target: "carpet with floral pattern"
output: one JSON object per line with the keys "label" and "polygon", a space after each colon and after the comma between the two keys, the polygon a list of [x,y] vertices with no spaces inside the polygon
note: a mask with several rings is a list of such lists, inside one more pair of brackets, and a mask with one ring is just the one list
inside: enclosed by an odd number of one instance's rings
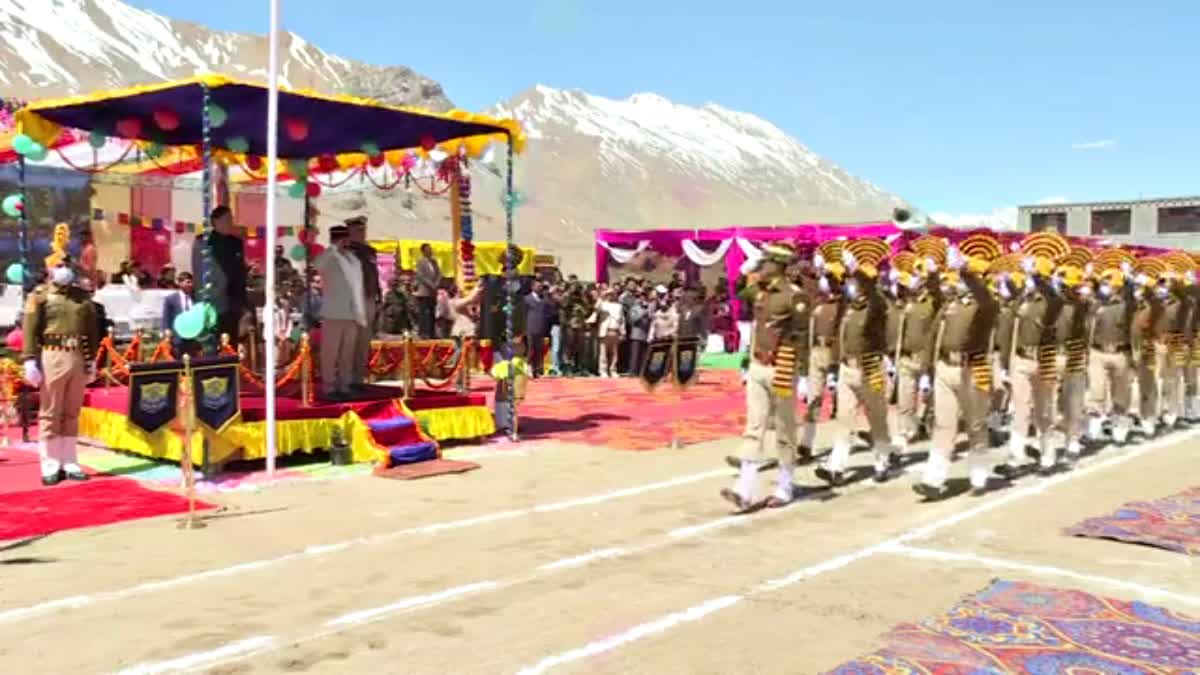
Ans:
{"label": "carpet with floral pattern", "polygon": [[1094,675],[1195,674],[1200,666],[1200,619],[1184,616],[1154,605],[1105,598],[1078,591],[1047,587],[1024,582],[997,580],[986,590],[963,601],[942,616],[893,628],[883,639],[884,646],[872,654],[850,661],[829,672],[838,675],[889,675],[908,674],[975,675],[1076,673]]}
{"label": "carpet with floral pattern", "polygon": [[1108,539],[1151,546],[1200,557],[1200,487],[1193,487],[1183,492],[1153,501],[1143,501],[1127,503],[1111,514],[1087,519],[1065,530],[1065,534],[1084,537]]}

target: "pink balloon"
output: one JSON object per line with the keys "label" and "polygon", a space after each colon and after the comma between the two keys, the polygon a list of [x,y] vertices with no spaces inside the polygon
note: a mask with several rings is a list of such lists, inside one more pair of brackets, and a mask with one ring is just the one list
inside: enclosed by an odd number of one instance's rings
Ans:
{"label": "pink balloon", "polygon": [[122,137],[129,139],[138,138],[142,130],[142,123],[138,118],[132,117],[128,117],[118,121],[116,125],[116,131]]}
{"label": "pink balloon", "polygon": [[158,108],[153,113],[153,117],[157,126],[164,131],[173,131],[177,129],[181,123],[178,115],[175,111],[168,108]]}
{"label": "pink balloon", "polygon": [[410,170],[416,166],[417,160],[416,156],[412,154],[405,154],[402,161],[402,168],[406,170]]}
{"label": "pink balloon", "polygon": [[299,142],[307,139],[309,132],[309,125],[307,121],[301,118],[295,117],[290,117],[285,120],[285,128],[289,139]]}
{"label": "pink balloon", "polygon": [[17,352],[22,351],[24,346],[23,335],[23,330],[20,328],[15,328],[7,334],[5,342],[8,349]]}

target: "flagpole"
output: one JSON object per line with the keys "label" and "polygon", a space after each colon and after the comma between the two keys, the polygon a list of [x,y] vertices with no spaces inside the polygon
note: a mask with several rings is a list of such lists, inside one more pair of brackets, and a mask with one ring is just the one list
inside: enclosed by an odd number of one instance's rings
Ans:
{"label": "flagpole", "polygon": [[279,109],[278,73],[279,67],[278,43],[279,21],[279,0],[269,0],[270,12],[269,46],[267,136],[266,255],[265,301],[263,311],[264,339],[266,427],[266,466],[268,478],[274,478],[277,452],[276,443],[276,394],[274,385],[276,361],[275,328],[275,286],[276,274],[274,253],[277,239],[278,125]]}

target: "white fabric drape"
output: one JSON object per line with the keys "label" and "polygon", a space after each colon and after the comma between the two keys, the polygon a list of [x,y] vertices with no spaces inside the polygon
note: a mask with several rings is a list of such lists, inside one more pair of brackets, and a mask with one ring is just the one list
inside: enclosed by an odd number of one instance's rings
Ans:
{"label": "white fabric drape", "polygon": [[723,259],[732,243],[732,238],[722,241],[714,252],[708,253],[699,247],[695,241],[686,239],[681,241],[683,253],[690,261],[699,266],[705,267],[713,265]]}
{"label": "white fabric drape", "polygon": [[755,264],[760,260],[763,254],[761,248],[756,247],[752,242],[739,236],[736,240],[743,254],[746,258],[748,263]]}
{"label": "white fabric drape", "polygon": [[638,254],[646,249],[650,245],[650,240],[642,240],[637,242],[636,249],[622,249],[614,247],[606,242],[597,242],[609,252],[615,262],[619,264],[624,264],[630,261]]}

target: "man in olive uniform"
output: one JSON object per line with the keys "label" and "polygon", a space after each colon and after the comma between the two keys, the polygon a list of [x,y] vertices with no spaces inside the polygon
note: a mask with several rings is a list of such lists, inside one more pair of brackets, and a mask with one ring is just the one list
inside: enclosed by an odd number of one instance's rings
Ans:
{"label": "man in olive uniform", "polygon": [[1025,288],[1017,307],[1010,343],[1002,345],[1003,365],[1012,388],[1011,405],[1012,413],[1008,460],[996,470],[1004,478],[1014,478],[1029,458],[1026,449],[1031,421],[1038,435],[1041,470],[1050,472],[1057,464],[1055,450],[1051,437],[1054,419],[1053,411],[1057,346],[1057,326],[1064,302],[1062,295],[1052,285],[1053,263],[1047,258],[1031,258],[1024,259]]}
{"label": "man in olive uniform", "polygon": [[1188,351],[1187,362],[1184,372],[1185,402],[1184,407],[1184,413],[1188,422],[1193,424],[1200,421],[1200,286],[1195,283],[1194,273],[1190,273],[1190,277],[1187,289],[1187,298],[1189,305],[1189,320],[1187,326],[1186,342]]}
{"label": "man in olive uniform", "polygon": [[1157,274],[1154,270],[1144,269],[1136,275],[1133,295],[1136,305],[1134,311],[1134,322],[1132,330],[1132,350],[1137,368],[1137,384],[1140,430],[1146,437],[1153,437],[1157,431],[1159,411],[1159,375],[1161,371],[1157,346],[1159,341],[1158,328],[1163,308],[1162,300],[1157,292],[1159,288]]}
{"label": "man in olive uniform", "polygon": [[[804,334],[800,319],[807,310],[803,298],[797,295],[783,273],[795,256],[794,250],[786,244],[772,243],[764,247],[763,276],[766,284],[764,289],[753,279],[746,286],[753,294],[753,348],[746,386],[747,418],[741,453],[740,473],[734,487],[723,489],[721,495],[743,513],[761,505],[773,508],[784,506],[792,500],[795,462],[795,388],[798,376],[804,376],[804,362],[796,358]],[[765,440],[770,418],[774,420],[778,466],[777,484],[774,493],[764,502],[756,501],[754,493],[759,468],[764,460]]]}
{"label": "man in olive uniform", "polygon": [[1112,421],[1112,438],[1118,443],[1125,443],[1129,435],[1133,368],[1132,337],[1131,333],[1136,302],[1130,277],[1131,268],[1111,269],[1101,272],[1097,285],[1097,298],[1093,308],[1089,330],[1091,350],[1088,367],[1088,436],[1094,443],[1102,440],[1105,417]]}
{"label": "man in olive uniform", "polygon": [[844,286],[845,306],[839,328],[840,365],[837,386],[838,399],[834,445],[827,464],[816,471],[817,477],[833,485],[840,485],[849,459],[860,406],[865,410],[875,448],[874,479],[878,482],[886,482],[899,461],[889,443],[885,371],[887,303],[877,285],[877,271],[872,268],[860,268],[852,253],[844,248],[842,261],[849,275]]}
{"label": "man in olive uniform", "polygon": [[948,496],[946,483],[961,421],[968,436],[968,468],[971,487],[978,494],[986,490],[989,475],[987,415],[991,388],[988,358],[999,306],[981,277],[988,264],[975,258],[968,262],[956,247],[949,247],[947,259],[948,271],[944,273],[944,303],[938,318],[938,328],[934,338],[937,358],[934,375],[934,428],[929,458],[923,468],[921,480],[913,486],[913,490],[930,502]]}
{"label": "man in olive uniform", "polygon": [[1006,367],[1009,357],[1004,347],[1011,344],[1017,308],[1019,303],[1018,295],[1024,287],[1025,277],[1023,272],[1017,271],[1008,274],[993,275],[993,294],[998,304],[998,312],[992,353],[993,384],[989,417],[989,431],[997,437],[1002,437],[1007,427],[1008,412],[1011,399]]}
{"label": "man in olive uniform", "polygon": [[1082,442],[1085,432],[1085,399],[1087,388],[1087,373],[1089,318],[1092,308],[1092,287],[1089,280],[1085,278],[1086,272],[1073,265],[1062,265],[1058,270],[1057,277],[1060,281],[1065,302],[1057,324],[1057,340],[1060,347],[1057,362],[1058,380],[1061,384],[1059,407],[1063,421],[1062,425],[1067,441],[1066,452],[1069,463],[1077,460],[1082,450]]}
{"label": "man in olive uniform", "polygon": [[1161,422],[1170,431],[1183,416],[1183,368],[1186,362],[1185,330],[1190,317],[1185,297],[1186,287],[1183,279],[1173,271],[1167,273],[1154,290],[1161,304],[1161,312],[1156,316],[1157,320],[1152,332],[1159,338],[1156,344],[1157,359],[1159,367],[1160,404],[1158,412],[1162,413]]}
{"label": "man in olive uniform", "polygon": [[898,299],[889,315],[889,337],[889,353],[896,354],[897,402],[895,435],[892,443],[902,452],[918,438],[925,416],[925,403],[932,389],[933,347],[933,336],[936,329],[935,318],[941,307],[942,302],[936,263],[931,259],[916,265],[912,273],[899,275]]}
{"label": "man in olive uniform", "polygon": [[95,307],[84,291],[73,284],[74,274],[67,259],[52,270],[50,284],[35,289],[28,299],[23,316],[24,349],[23,354],[25,377],[29,384],[40,389],[39,437],[42,483],[52,486],[64,479],[87,480],[87,475],[78,464],[76,447],[79,413],[83,405],[86,386],[93,374],[94,354],[100,340],[99,329]]}
{"label": "man in olive uniform", "polygon": [[818,421],[826,393],[832,391],[831,384],[836,381],[836,371],[839,358],[838,353],[837,336],[843,310],[840,283],[843,270],[840,262],[827,264],[818,253],[814,259],[814,268],[818,275],[817,292],[808,316],[808,345],[807,376],[803,382],[807,387],[804,426],[799,445],[798,453],[801,461],[808,461],[812,459]]}

